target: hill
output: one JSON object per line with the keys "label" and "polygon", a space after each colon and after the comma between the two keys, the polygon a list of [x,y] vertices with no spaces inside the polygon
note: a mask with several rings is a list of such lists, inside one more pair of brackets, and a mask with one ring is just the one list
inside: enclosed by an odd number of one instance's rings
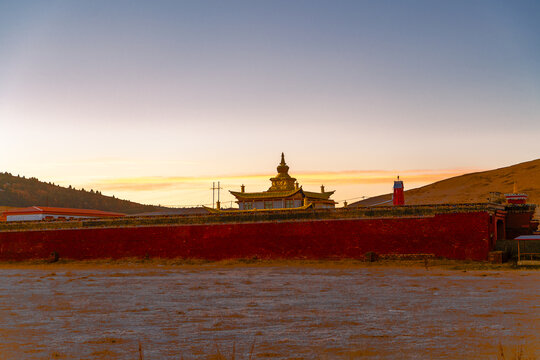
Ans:
{"label": "hill", "polygon": [[87,191],[83,189],[79,190],[69,187],[63,187],[50,183],[41,182],[36,178],[27,178],[18,176],[14,176],[8,173],[0,173],[0,208],[13,207],[25,207],[37,205],[45,206],[77,208],[92,209],[130,214],[156,211],[165,209],[161,207],[150,205],[146,205],[102,195],[99,191]]}
{"label": "hill", "polygon": [[[540,159],[534,160],[498,169],[467,174],[443,180],[418,188],[405,191],[405,205],[453,203],[487,202],[490,196],[490,192],[512,193],[515,180],[517,192],[529,194],[529,203],[540,204]],[[353,203],[349,206],[371,206],[392,199],[392,194],[386,194]],[[407,185],[405,177],[403,185]]]}

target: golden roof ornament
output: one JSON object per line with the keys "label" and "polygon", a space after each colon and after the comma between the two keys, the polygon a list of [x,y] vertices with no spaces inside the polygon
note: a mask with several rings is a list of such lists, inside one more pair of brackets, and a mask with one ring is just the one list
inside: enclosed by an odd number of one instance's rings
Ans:
{"label": "golden roof ornament", "polygon": [[285,161],[284,154],[282,151],[281,157],[281,161],[277,168],[278,173],[275,177],[271,178],[272,185],[268,191],[279,191],[294,190],[295,188],[294,182],[295,184],[296,179],[291,177],[288,173],[289,167]]}
{"label": "golden roof ornament", "polygon": [[289,167],[287,165],[285,161],[284,154],[282,151],[281,157],[281,161],[277,168],[278,173],[281,174],[288,174]]}

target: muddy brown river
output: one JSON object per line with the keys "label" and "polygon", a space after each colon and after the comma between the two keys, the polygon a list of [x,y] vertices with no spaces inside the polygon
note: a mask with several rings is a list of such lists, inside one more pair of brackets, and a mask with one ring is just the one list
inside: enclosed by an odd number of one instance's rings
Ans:
{"label": "muddy brown river", "polygon": [[182,266],[121,267],[60,265],[40,267],[0,267],[0,359],[139,359],[139,341],[146,359],[212,359],[219,352],[231,359],[233,346],[236,360],[252,359],[497,359],[501,345],[509,360],[520,348],[527,357],[540,358],[540,271],[464,271],[414,267],[381,267],[259,266]]}

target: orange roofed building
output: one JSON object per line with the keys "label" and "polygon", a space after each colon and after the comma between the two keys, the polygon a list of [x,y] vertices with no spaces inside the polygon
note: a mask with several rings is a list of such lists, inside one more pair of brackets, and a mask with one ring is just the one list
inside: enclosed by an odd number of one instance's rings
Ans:
{"label": "orange roofed building", "polygon": [[4,211],[4,212],[0,214],[0,218],[4,221],[33,221],[63,219],[75,219],[96,218],[119,217],[125,216],[124,214],[97,210],[50,207],[32,206],[33,207],[22,208]]}
{"label": "orange roofed building", "polygon": [[246,192],[243,184],[240,192],[229,191],[235,197],[239,206],[239,210],[260,210],[283,209],[329,208],[335,208],[336,202],[329,197],[336,191],[325,191],[323,186],[321,186],[321,192],[314,192],[304,191],[295,179],[288,174],[289,167],[285,162],[284,155],[282,152],[281,161],[277,168],[278,174],[274,177],[270,179],[272,184],[268,190],[263,192],[254,192],[250,193]]}

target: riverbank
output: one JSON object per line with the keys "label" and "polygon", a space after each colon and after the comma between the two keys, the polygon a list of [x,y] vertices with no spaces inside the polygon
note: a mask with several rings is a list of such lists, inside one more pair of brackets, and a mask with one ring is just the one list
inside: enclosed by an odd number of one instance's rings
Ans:
{"label": "riverbank", "polygon": [[153,258],[149,259],[129,258],[122,259],[111,259],[81,260],[59,259],[58,261],[44,260],[6,261],[0,261],[0,269],[28,268],[41,269],[90,269],[95,268],[99,269],[114,268],[168,268],[194,267],[209,268],[260,267],[294,267],[350,269],[359,268],[407,268],[438,269],[467,271],[482,270],[505,270],[509,271],[524,270],[540,270],[540,266],[518,266],[512,262],[497,264],[475,261],[466,261],[442,259],[425,259],[407,260],[381,259],[374,261],[366,261],[354,259],[324,260],[280,259],[275,260],[255,259],[236,259],[216,261],[212,261],[197,259],[167,259]]}

